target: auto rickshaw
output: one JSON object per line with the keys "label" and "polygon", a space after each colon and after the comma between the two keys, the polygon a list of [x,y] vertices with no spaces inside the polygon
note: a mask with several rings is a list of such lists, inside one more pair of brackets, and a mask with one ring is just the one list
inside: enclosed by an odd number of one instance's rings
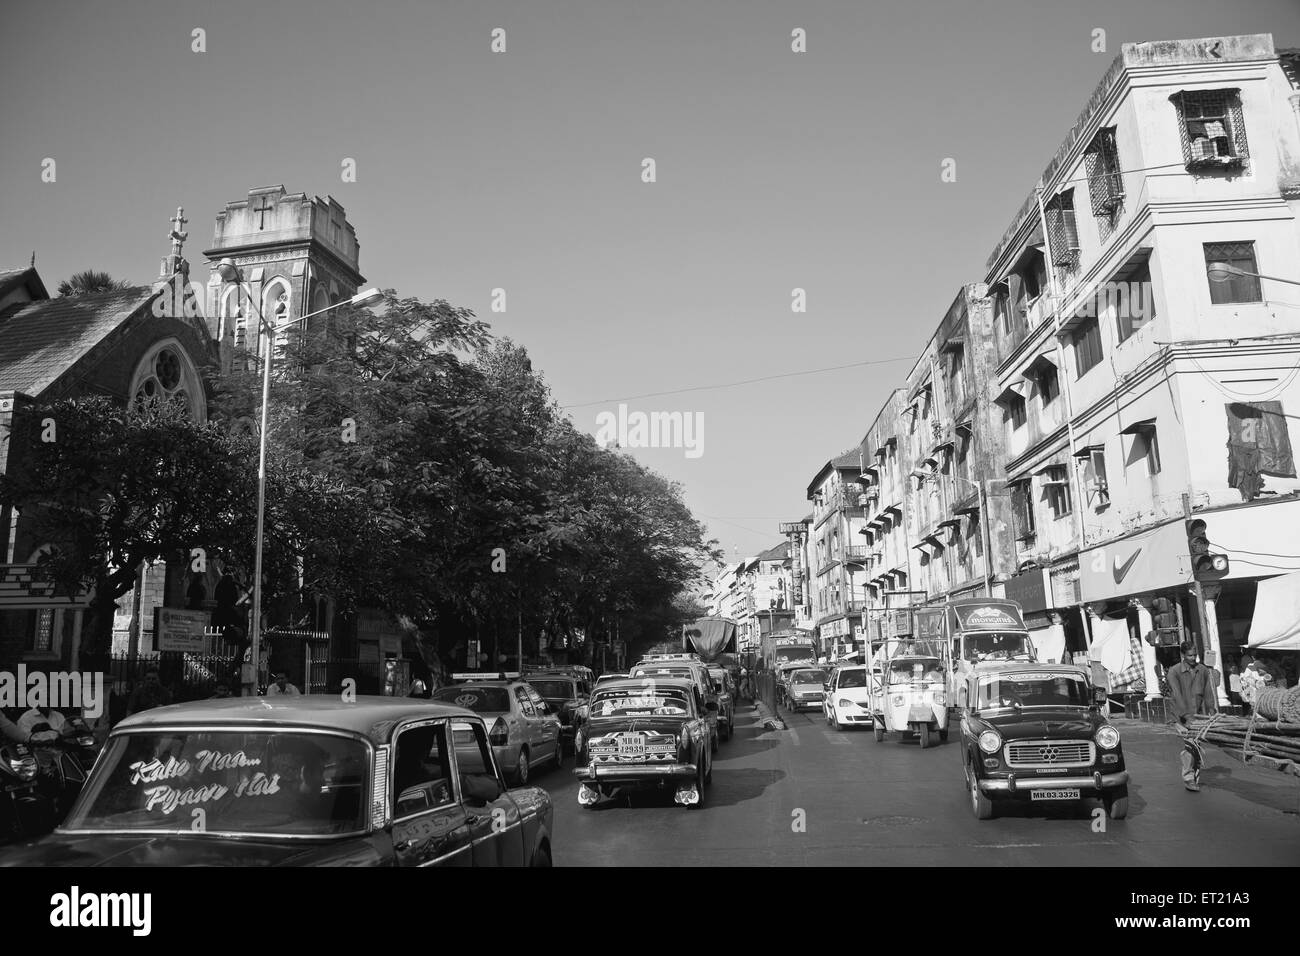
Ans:
{"label": "auto rickshaw", "polygon": [[940,741],[946,741],[948,736],[948,714],[945,667],[939,657],[912,652],[906,652],[883,660],[880,677],[873,681],[872,700],[875,740],[882,741],[886,733],[917,734],[922,749],[929,748],[936,733]]}

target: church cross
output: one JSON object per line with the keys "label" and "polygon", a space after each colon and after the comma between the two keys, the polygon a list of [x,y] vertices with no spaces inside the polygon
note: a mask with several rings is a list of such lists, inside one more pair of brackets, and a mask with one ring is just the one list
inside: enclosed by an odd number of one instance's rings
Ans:
{"label": "church cross", "polygon": [[265,213],[271,210],[272,208],[267,202],[266,198],[263,197],[263,207],[254,207],[254,211],[259,212],[260,215],[259,230],[264,228]]}

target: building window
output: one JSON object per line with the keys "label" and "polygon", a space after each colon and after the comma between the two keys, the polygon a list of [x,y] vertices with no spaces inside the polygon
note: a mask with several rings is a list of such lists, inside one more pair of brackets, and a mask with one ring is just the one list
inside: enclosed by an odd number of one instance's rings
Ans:
{"label": "building window", "polygon": [[1089,505],[1098,508],[1108,505],[1110,500],[1108,486],[1104,448],[1099,445],[1081,450],[1079,456],[1084,472],[1084,491]]}
{"label": "building window", "polygon": [[1042,484],[1046,499],[1055,519],[1060,519],[1069,516],[1072,510],[1069,486],[1068,472],[1064,466],[1055,466],[1045,472]]}
{"label": "building window", "polygon": [[994,295],[994,306],[995,322],[1000,325],[1004,333],[1008,334],[1012,331],[1011,312],[1008,289],[1002,284]]}
{"label": "building window", "polygon": [[1005,400],[1005,418],[1010,421],[1013,432],[1026,424],[1026,403],[1023,397],[1018,394],[1012,393]]}
{"label": "building window", "polygon": [[1204,243],[1204,252],[1211,299],[1212,304],[1250,303],[1263,301],[1253,242],[1236,242],[1232,243]]}
{"label": "building window", "polygon": [[1125,194],[1116,141],[1116,127],[1100,129],[1085,152],[1085,166],[1092,210],[1095,217],[1112,221],[1121,208]]}
{"label": "building window", "polygon": [[1057,369],[1055,365],[1048,361],[1041,361],[1034,375],[1040,398],[1044,407],[1051,403],[1059,394],[1059,385]]}
{"label": "building window", "polygon": [[1125,341],[1137,331],[1150,323],[1156,315],[1149,263],[1142,263],[1133,273],[1126,283],[1115,283],[1113,296],[1119,342]]}
{"label": "building window", "polygon": [[1072,333],[1071,337],[1076,363],[1077,378],[1081,378],[1102,360],[1102,346],[1099,323],[1094,317],[1086,320]]}
{"label": "building window", "polygon": [[177,403],[193,420],[205,421],[207,417],[206,403],[201,382],[196,369],[176,339],[168,339],[153,346],[142,358],[135,369],[130,390],[133,408],[139,410],[153,404]]}
{"label": "building window", "polygon": [[1120,433],[1132,436],[1132,443],[1126,465],[1144,464],[1148,477],[1153,477],[1161,472],[1161,467],[1156,430],[1155,421],[1146,421],[1131,426]]}
{"label": "building window", "polygon": [[1036,529],[1035,516],[1030,484],[1026,479],[1009,484],[1012,505],[1014,532],[1017,541],[1028,541],[1035,537]]}
{"label": "building window", "polygon": [[53,608],[39,608],[33,614],[33,627],[30,633],[26,649],[30,652],[39,653],[53,653],[54,625],[54,616],[55,612]]}
{"label": "building window", "polygon": [[1171,98],[1178,112],[1179,127],[1186,167],[1191,171],[1220,167],[1242,167],[1249,158],[1243,112],[1238,91],[1233,89],[1198,91],[1180,91]]}
{"label": "building window", "polygon": [[1030,260],[1020,272],[1022,297],[1026,304],[1035,300],[1043,293],[1047,284],[1047,277],[1045,261],[1041,253],[1035,251]]}
{"label": "building window", "polygon": [[1051,252],[1054,265],[1064,272],[1072,272],[1078,268],[1080,248],[1077,230],[1073,198],[1073,189],[1068,189],[1053,197],[1044,207],[1047,229],[1047,236],[1051,246]]}

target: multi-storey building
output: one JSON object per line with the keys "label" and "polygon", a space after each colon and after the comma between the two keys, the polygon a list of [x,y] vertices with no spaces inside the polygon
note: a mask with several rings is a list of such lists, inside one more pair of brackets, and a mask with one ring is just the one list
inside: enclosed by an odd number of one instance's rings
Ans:
{"label": "multi-storey building", "polygon": [[[1300,536],[1300,488],[1288,426],[1300,402],[1300,104],[1297,51],[1277,52],[1268,34],[1125,45],[986,264],[983,281],[963,287],[900,389],[890,396],[862,443],[871,607],[902,598],[933,601],[973,593],[1004,594],[1021,602],[1044,660],[1085,657],[1110,672],[1112,688],[1159,690],[1158,664],[1171,664],[1176,653],[1147,643],[1155,600],[1169,600],[1213,667],[1238,654],[1276,588],[1258,589],[1259,581],[1300,568],[1284,543]],[[1188,522],[1204,520],[1211,551],[1228,556],[1230,569],[1212,581],[1194,572]]]}
{"label": "multi-storey building", "polygon": [[860,481],[861,451],[856,447],[823,464],[807,488],[807,495],[814,505],[812,524],[810,528],[811,562],[810,577],[815,577],[815,613],[819,653],[829,661],[852,649],[865,605],[867,549],[859,534],[865,522]]}

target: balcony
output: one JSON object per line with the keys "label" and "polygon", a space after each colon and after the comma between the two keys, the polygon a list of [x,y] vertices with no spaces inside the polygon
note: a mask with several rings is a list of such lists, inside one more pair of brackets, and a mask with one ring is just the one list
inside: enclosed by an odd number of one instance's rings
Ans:
{"label": "balcony", "polygon": [[866,564],[871,554],[871,549],[863,545],[852,545],[843,549],[842,559],[845,563]]}

